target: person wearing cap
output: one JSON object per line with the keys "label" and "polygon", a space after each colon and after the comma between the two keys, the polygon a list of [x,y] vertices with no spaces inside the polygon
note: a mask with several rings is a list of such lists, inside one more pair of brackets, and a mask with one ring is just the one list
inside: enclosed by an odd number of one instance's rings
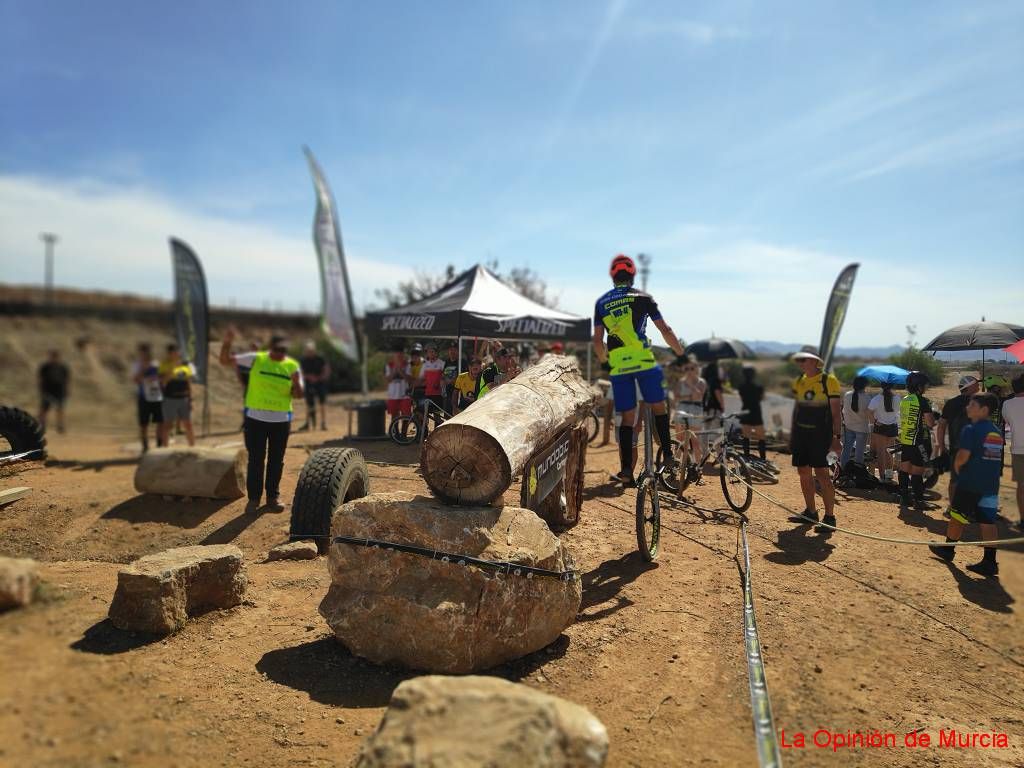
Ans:
{"label": "person wearing cap", "polygon": [[402,346],[398,346],[393,351],[384,368],[384,378],[387,383],[386,406],[387,413],[393,421],[400,416],[411,416],[411,401],[408,396],[410,373],[410,366]]}
{"label": "person wearing cap", "polygon": [[[969,422],[966,410],[966,406],[972,396],[980,391],[980,380],[972,375],[965,375],[960,377],[958,384],[959,394],[945,402],[941,411],[936,430],[936,443],[939,456],[956,457],[961,432]],[[950,465],[950,473],[948,488],[948,497],[951,503],[956,489],[956,470]],[[951,463],[951,458],[945,459]]]}
{"label": "person wearing cap", "polygon": [[[952,500],[946,535],[947,545],[960,541],[964,527],[974,521],[980,524],[981,539],[987,542],[997,539],[998,494],[1002,464],[1003,434],[989,418],[998,405],[998,399],[992,392],[972,394],[967,405],[967,412],[970,422],[961,433],[953,464],[958,476],[956,493]],[[967,570],[989,578],[999,574],[995,547],[985,546],[983,550],[983,560],[966,566]],[[955,558],[955,546],[931,546],[929,548],[935,556],[949,563]]]}
{"label": "person wearing cap", "polygon": [[805,351],[794,354],[791,359],[802,369],[802,374],[793,382],[792,391],[795,400],[791,433],[792,463],[797,469],[805,505],[802,515],[790,517],[791,521],[802,523],[818,520],[815,502],[815,477],[820,486],[824,504],[824,515],[817,530],[828,535],[831,531],[826,526],[837,526],[834,512],[835,498],[828,463],[829,450],[838,455],[841,451],[841,389],[838,379],[832,374],[823,372],[823,361],[817,354]]}
{"label": "person wearing cap", "polygon": [[444,363],[438,357],[436,345],[429,342],[426,346],[426,359],[422,362],[419,379],[417,383],[417,389],[422,389],[424,397],[439,408],[444,410],[443,391],[443,375]]}
{"label": "person wearing cap", "polygon": [[562,342],[556,341],[550,345],[550,353],[560,355],[564,354],[564,346]]}
{"label": "person wearing cap", "polygon": [[320,406],[320,424],[321,430],[326,430],[326,401],[328,382],[331,370],[328,360],[317,352],[315,342],[311,339],[305,343],[303,354],[300,360],[300,365],[305,387],[305,398],[307,409],[307,416],[305,424],[301,427],[300,431],[316,428],[317,416],[317,402]]}
{"label": "person wearing cap", "polygon": [[250,371],[245,403],[245,443],[248,454],[247,487],[248,501],[245,512],[252,513],[260,509],[260,501],[265,489],[268,511],[280,512],[285,509],[280,500],[280,483],[293,414],[292,398],[302,398],[304,394],[303,380],[300,363],[287,355],[287,340],[278,334],[271,338],[269,350],[232,355],[231,349],[232,342],[238,332],[230,326],[224,335],[219,357],[220,364],[229,367],[248,367]]}
{"label": "person wearing cap", "polygon": [[500,383],[494,386],[502,385],[512,380],[521,373],[516,356],[513,351],[506,347],[502,347],[495,352],[495,363],[498,369],[500,379]]}
{"label": "person wearing cap", "polygon": [[417,403],[426,395],[421,376],[423,363],[423,355],[424,349],[422,344],[418,343],[414,343],[410,350],[410,356],[408,382],[411,392],[412,402]]}
{"label": "person wearing cap", "polygon": [[1016,486],[1016,499],[1019,519],[1018,526],[1024,532],[1024,373],[1013,379],[1011,385],[1014,396],[1002,404],[1002,415],[1006,425],[1009,429],[1011,441],[1011,461],[1012,479]]}
{"label": "person wearing cap", "polygon": [[443,361],[442,378],[444,397],[444,408],[450,413],[454,413],[454,408],[457,401],[457,391],[453,385],[460,372],[458,355],[459,351],[457,342],[450,342],[447,347],[446,356]]}
{"label": "person wearing cap", "polygon": [[[609,270],[614,287],[598,298],[595,304],[593,327],[593,345],[598,360],[610,376],[616,412],[622,417],[618,428],[620,471],[614,478],[625,487],[634,487],[633,466],[633,438],[638,397],[637,387],[653,414],[653,423],[659,442],[667,448],[672,445],[663,371],[655,358],[646,330],[648,319],[653,323],[680,360],[685,353],[676,335],[664,319],[653,296],[632,287],[637,271],[634,261],[623,253],[613,257]],[[665,464],[662,470],[671,472],[675,460],[671,450],[664,450]]]}

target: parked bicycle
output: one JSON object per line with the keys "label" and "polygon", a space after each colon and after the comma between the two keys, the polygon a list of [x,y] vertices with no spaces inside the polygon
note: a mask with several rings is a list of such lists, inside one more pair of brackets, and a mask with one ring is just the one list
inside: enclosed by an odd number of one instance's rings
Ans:
{"label": "parked bicycle", "polygon": [[393,419],[389,428],[389,435],[393,441],[400,445],[407,445],[424,440],[431,429],[435,429],[453,416],[428,398],[421,398],[414,406],[410,416],[400,416]]}
{"label": "parked bicycle", "polygon": [[[751,504],[753,492],[751,486],[752,474],[749,466],[735,445],[729,441],[725,425],[727,420],[745,414],[741,411],[719,416],[700,416],[677,410],[677,416],[681,416],[685,421],[681,439],[674,439],[672,449],[676,462],[676,467],[673,473],[662,472],[659,477],[661,485],[681,498],[683,493],[690,485],[701,481],[706,470],[717,466],[724,496],[728,505],[737,512],[744,512]],[[700,441],[703,446],[707,442],[707,448],[698,462],[691,455],[691,443],[695,437],[707,439]],[[716,428],[691,430],[689,422],[708,424],[716,421],[720,422]],[[663,466],[663,449],[659,449],[658,464]]]}

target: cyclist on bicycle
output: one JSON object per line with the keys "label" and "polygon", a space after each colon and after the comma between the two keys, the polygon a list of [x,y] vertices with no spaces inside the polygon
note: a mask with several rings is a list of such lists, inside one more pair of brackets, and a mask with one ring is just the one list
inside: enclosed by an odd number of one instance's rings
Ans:
{"label": "cyclist on bicycle", "polygon": [[[619,434],[620,472],[615,478],[627,486],[635,485],[632,470],[632,447],[638,384],[644,400],[651,408],[659,441],[665,448],[665,470],[671,471],[674,460],[670,449],[671,438],[662,370],[656,361],[645,331],[649,318],[678,357],[682,359],[684,351],[676,335],[664,320],[654,299],[648,294],[634,288],[633,284],[637,271],[634,261],[629,257],[621,254],[612,259],[609,273],[615,286],[598,299],[595,305],[593,342],[597,358],[610,373],[615,409],[621,416]],[[604,340],[606,331],[608,336],[607,348]]]}

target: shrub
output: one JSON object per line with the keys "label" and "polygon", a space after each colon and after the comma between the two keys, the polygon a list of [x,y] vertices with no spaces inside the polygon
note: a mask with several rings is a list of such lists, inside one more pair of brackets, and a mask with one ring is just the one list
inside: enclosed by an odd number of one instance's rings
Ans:
{"label": "shrub", "polygon": [[940,361],[930,354],[911,346],[902,352],[889,358],[889,362],[910,371],[919,371],[927,375],[930,385],[939,385],[943,383],[944,377],[943,367]]}

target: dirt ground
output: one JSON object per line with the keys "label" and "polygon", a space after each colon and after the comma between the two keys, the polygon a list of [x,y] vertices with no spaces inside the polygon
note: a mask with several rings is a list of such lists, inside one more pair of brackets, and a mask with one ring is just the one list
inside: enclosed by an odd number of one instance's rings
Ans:
{"label": "dirt ground", "polygon": [[[50,437],[51,459],[4,471],[0,487],[31,485],[32,496],[0,508],[0,553],[41,559],[44,584],[40,603],[0,615],[0,766],[73,766],[348,765],[377,724],[395,686],[413,673],[374,666],[350,655],[333,637],[316,609],[329,584],[325,560],[264,563],[267,550],[287,536],[288,514],[244,515],[244,502],[171,502],[134,493],[132,480],[137,448],[130,430],[112,426]],[[794,733],[876,731],[896,733],[900,747],[833,751],[810,747],[783,750],[786,765],[914,765],[1011,766],[1024,764],[1024,642],[1017,601],[1024,590],[1024,558],[1021,547],[1000,553],[1001,577],[985,581],[961,569],[980,554],[964,546],[950,568],[922,549],[834,534],[830,539],[785,521],[785,514],[755,495],[749,525],[755,605],[777,728],[793,743]],[[578,620],[549,648],[491,672],[590,707],[609,729],[611,766],[756,765],[743,639],[741,578],[735,524],[710,513],[725,507],[717,477],[693,490],[691,507],[664,501],[662,552],[656,565],[643,563],[635,549],[632,490],[619,494],[605,482],[617,456],[610,445],[589,452],[583,522],[563,535],[583,572],[584,597]],[[170,638],[155,640],[118,631],[105,620],[120,564],[175,545],[230,542],[242,547],[251,583],[243,606],[198,618]],[[880,495],[840,498],[839,525],[893,537],[920,539],[939,537],[945,528],[940,509],[899,517],[897,505]],[[427,491],[415,471],[416,449],[383,442],[359,442],[370,464],[371,490]],[[293,434],[286,460],[283,494],[289,501],[308,449],[343,442],[347,420],[334,405],[331,431]],[[949,730],[1008,734],[1009,748],[903,747],[904,735]],[[758,487],[793,507],[801,506],[795,473],[787,466],[778,485]],[[241,441],[225,419],[207,444],[222,445]],[[1009,487],[1002,492],[1004,515],[1017,520]],[[1014,535],[1002,520],[1000,536]]]}

